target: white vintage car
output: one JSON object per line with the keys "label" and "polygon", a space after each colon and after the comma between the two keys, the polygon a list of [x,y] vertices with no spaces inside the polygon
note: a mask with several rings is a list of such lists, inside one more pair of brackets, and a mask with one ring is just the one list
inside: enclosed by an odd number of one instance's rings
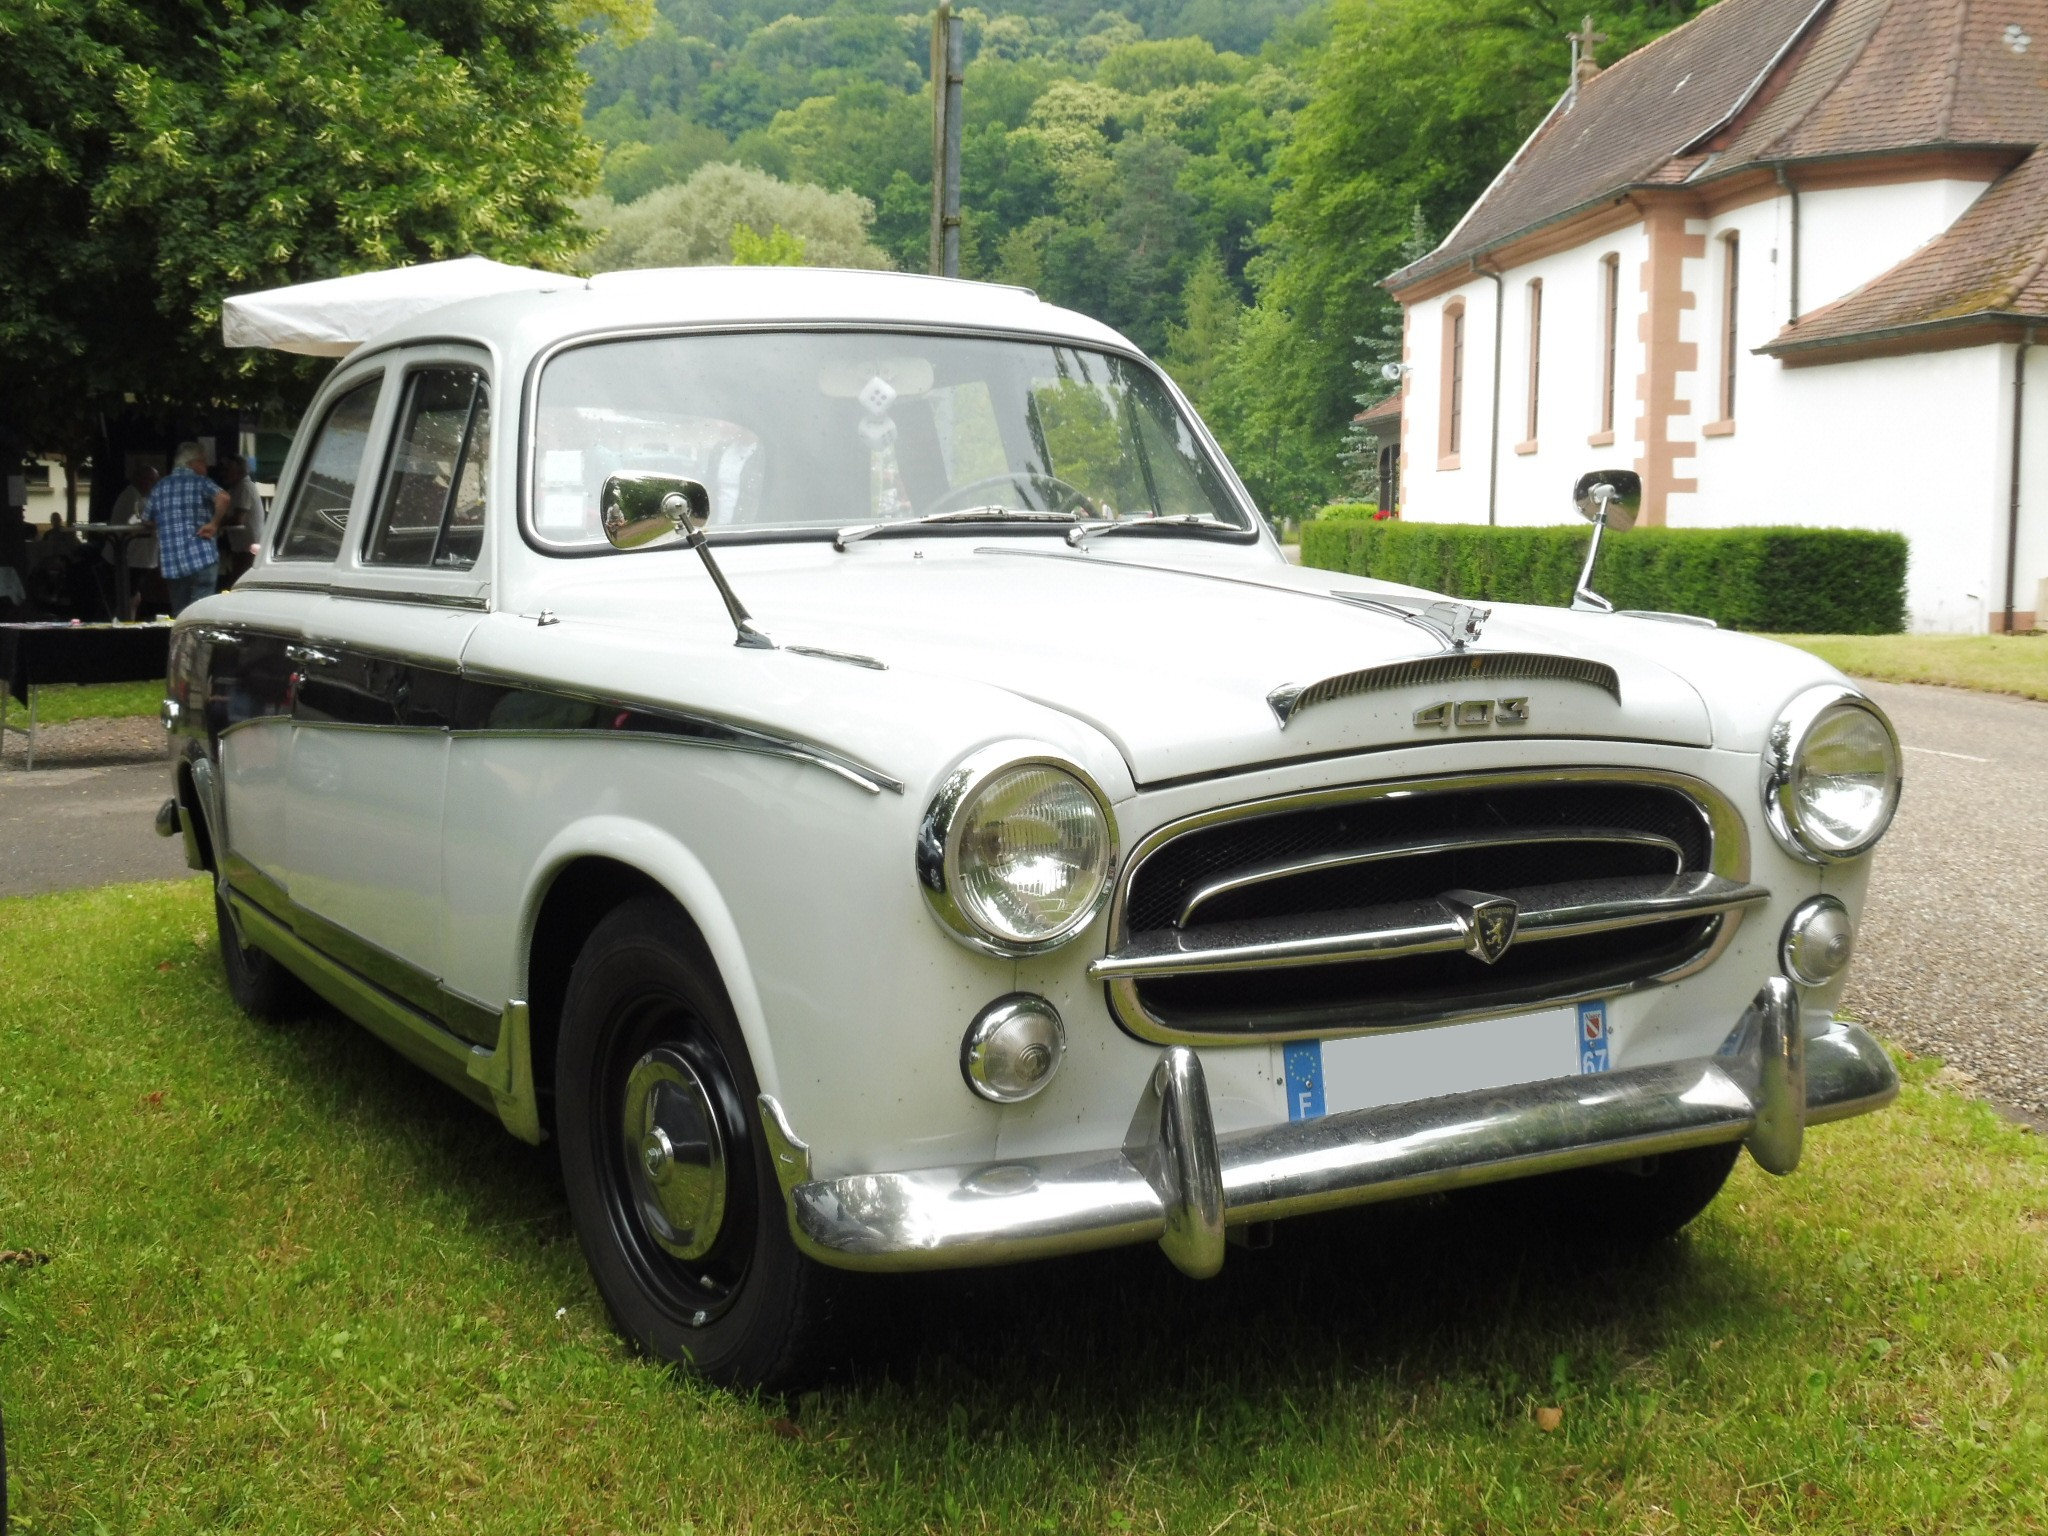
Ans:
{"label": "white vintage car", "polygon": [[[733,268],[624,274],[443,306],[357,346],[320,389],[285,471],[266,549],[247,579],[183,616],[168,680],[176,794],[159,823],[215,881],[223,960],[237,1001],[264,1016],[308,986],[531,1142],[554,1138],[580,1242],[618,1326],[634,1345],[732,1384],[788,1382],[829,1338],[835,1272],[983,1265],[1147,1241],[1196,1278],[1288,1216],[1503,1179],[1607,1241],[1668,1235],[1714,1197],[1743,1145],[1774,1174],[1798,1164],[1805,1126],[1884,1105],[1897,1078],[1873,1037],[1835,1014],[1867,873],[1900,791],[1899,748],[1881,711],[1805,653],[1668,615],[1471,606],[1287,562],[1214,442],[1174,386],[1117,333],[1019,290],[900,275]],[[1614,471],[1580,487],[1595,516],[1626,521],[1634,477]]]}

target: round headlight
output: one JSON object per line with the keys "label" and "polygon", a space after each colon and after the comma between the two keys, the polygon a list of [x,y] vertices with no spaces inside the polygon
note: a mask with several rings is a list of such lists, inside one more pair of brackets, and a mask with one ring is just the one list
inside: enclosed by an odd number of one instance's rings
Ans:
{"label": "round headlight", "polygon": [[926,814],[919,841],[919,873],[935,911],[957,935],[978,948],[1012,956],[1050,948],[1071,937],[1091,921],[1107,898],[1115,853],[1115,827],[1099,790],[1075,767],[1044,759],[1024,759],[996,750],[972,757],[950,776]]}
{"label": "round headlight", "polygon": [[1866,853],[1887,830],[1897,805],[1901,785],[1900,750],[1890,723],[1877,707],[1848,689],[1830,685],[1811,689],[1795,698],[1774,726],[1764,759],[1764,798],[1767,820],[1775,837],[1792,855],[1811,862],[1837,862]]}

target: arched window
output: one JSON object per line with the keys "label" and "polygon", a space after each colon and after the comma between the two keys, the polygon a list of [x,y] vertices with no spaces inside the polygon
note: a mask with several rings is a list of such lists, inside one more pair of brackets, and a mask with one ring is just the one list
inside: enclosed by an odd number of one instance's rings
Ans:
{"label": "arched window", "polygon": [[1439,468],[1456,469],[1462,445],[1462,403],[1465,369],[1465,305],[1461,298],[1447,304],[1443,313],[1443,349],[1442,353]]}
{"label": "arched window", "polygon": [[1738,349],[1738,310],[1740,253],[1739,234],[1731,231],[1723,236],[1720,242],[1723,248],[1722,318],[1721,331],[1722,350],[1718,417],[1721,423],[1731,423],[1735,415]]}
{"label": "arched window", "polygon": [[1617,253],[1608,253],[1601,258],[1601,281],[1602,353],[1600,411],[1600,432],[1610,436],[1615,430],[1619,304],[1619,257]]}
{"label": "arched window", "polygon": [[1543,289],[1543,282],[1539,277],[1527,283],[1527,371],[1525,439],[1531,445],[1538,440],[1540,396],[1540,371]]}

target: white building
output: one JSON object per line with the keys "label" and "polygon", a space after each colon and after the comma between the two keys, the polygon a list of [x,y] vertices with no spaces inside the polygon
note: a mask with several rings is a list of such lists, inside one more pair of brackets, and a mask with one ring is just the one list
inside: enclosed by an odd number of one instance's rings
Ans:
{"label": "white building", "polygon": [[1386,280],[1405,310],[1400,512],[1411,520],[1534,524],[1571,520],[1571,482],[1586,468],[1631,464],[1645,480],[1644,522],[1684,528],[1782,522],[1892,529],[1910,536],[1909,611],[1917,630],[2033,628],[2048,606],[2048,366],[2027,356],[2048,322],[2048,0],[1726,0],[1602,72],[1586,71],[1436,251]]}

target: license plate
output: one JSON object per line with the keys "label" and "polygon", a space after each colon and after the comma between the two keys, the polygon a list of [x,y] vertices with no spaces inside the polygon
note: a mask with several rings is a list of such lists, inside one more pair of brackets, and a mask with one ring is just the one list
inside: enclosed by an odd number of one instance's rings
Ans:
{"label": "license plate", "polygon": [[1329,1114],[1611,1070],[1608,1002],[1597,1000],[1504,1017],[1376,1036],[1290,1042],[1284,1048],[1289,1120],[1315,1119]]}

